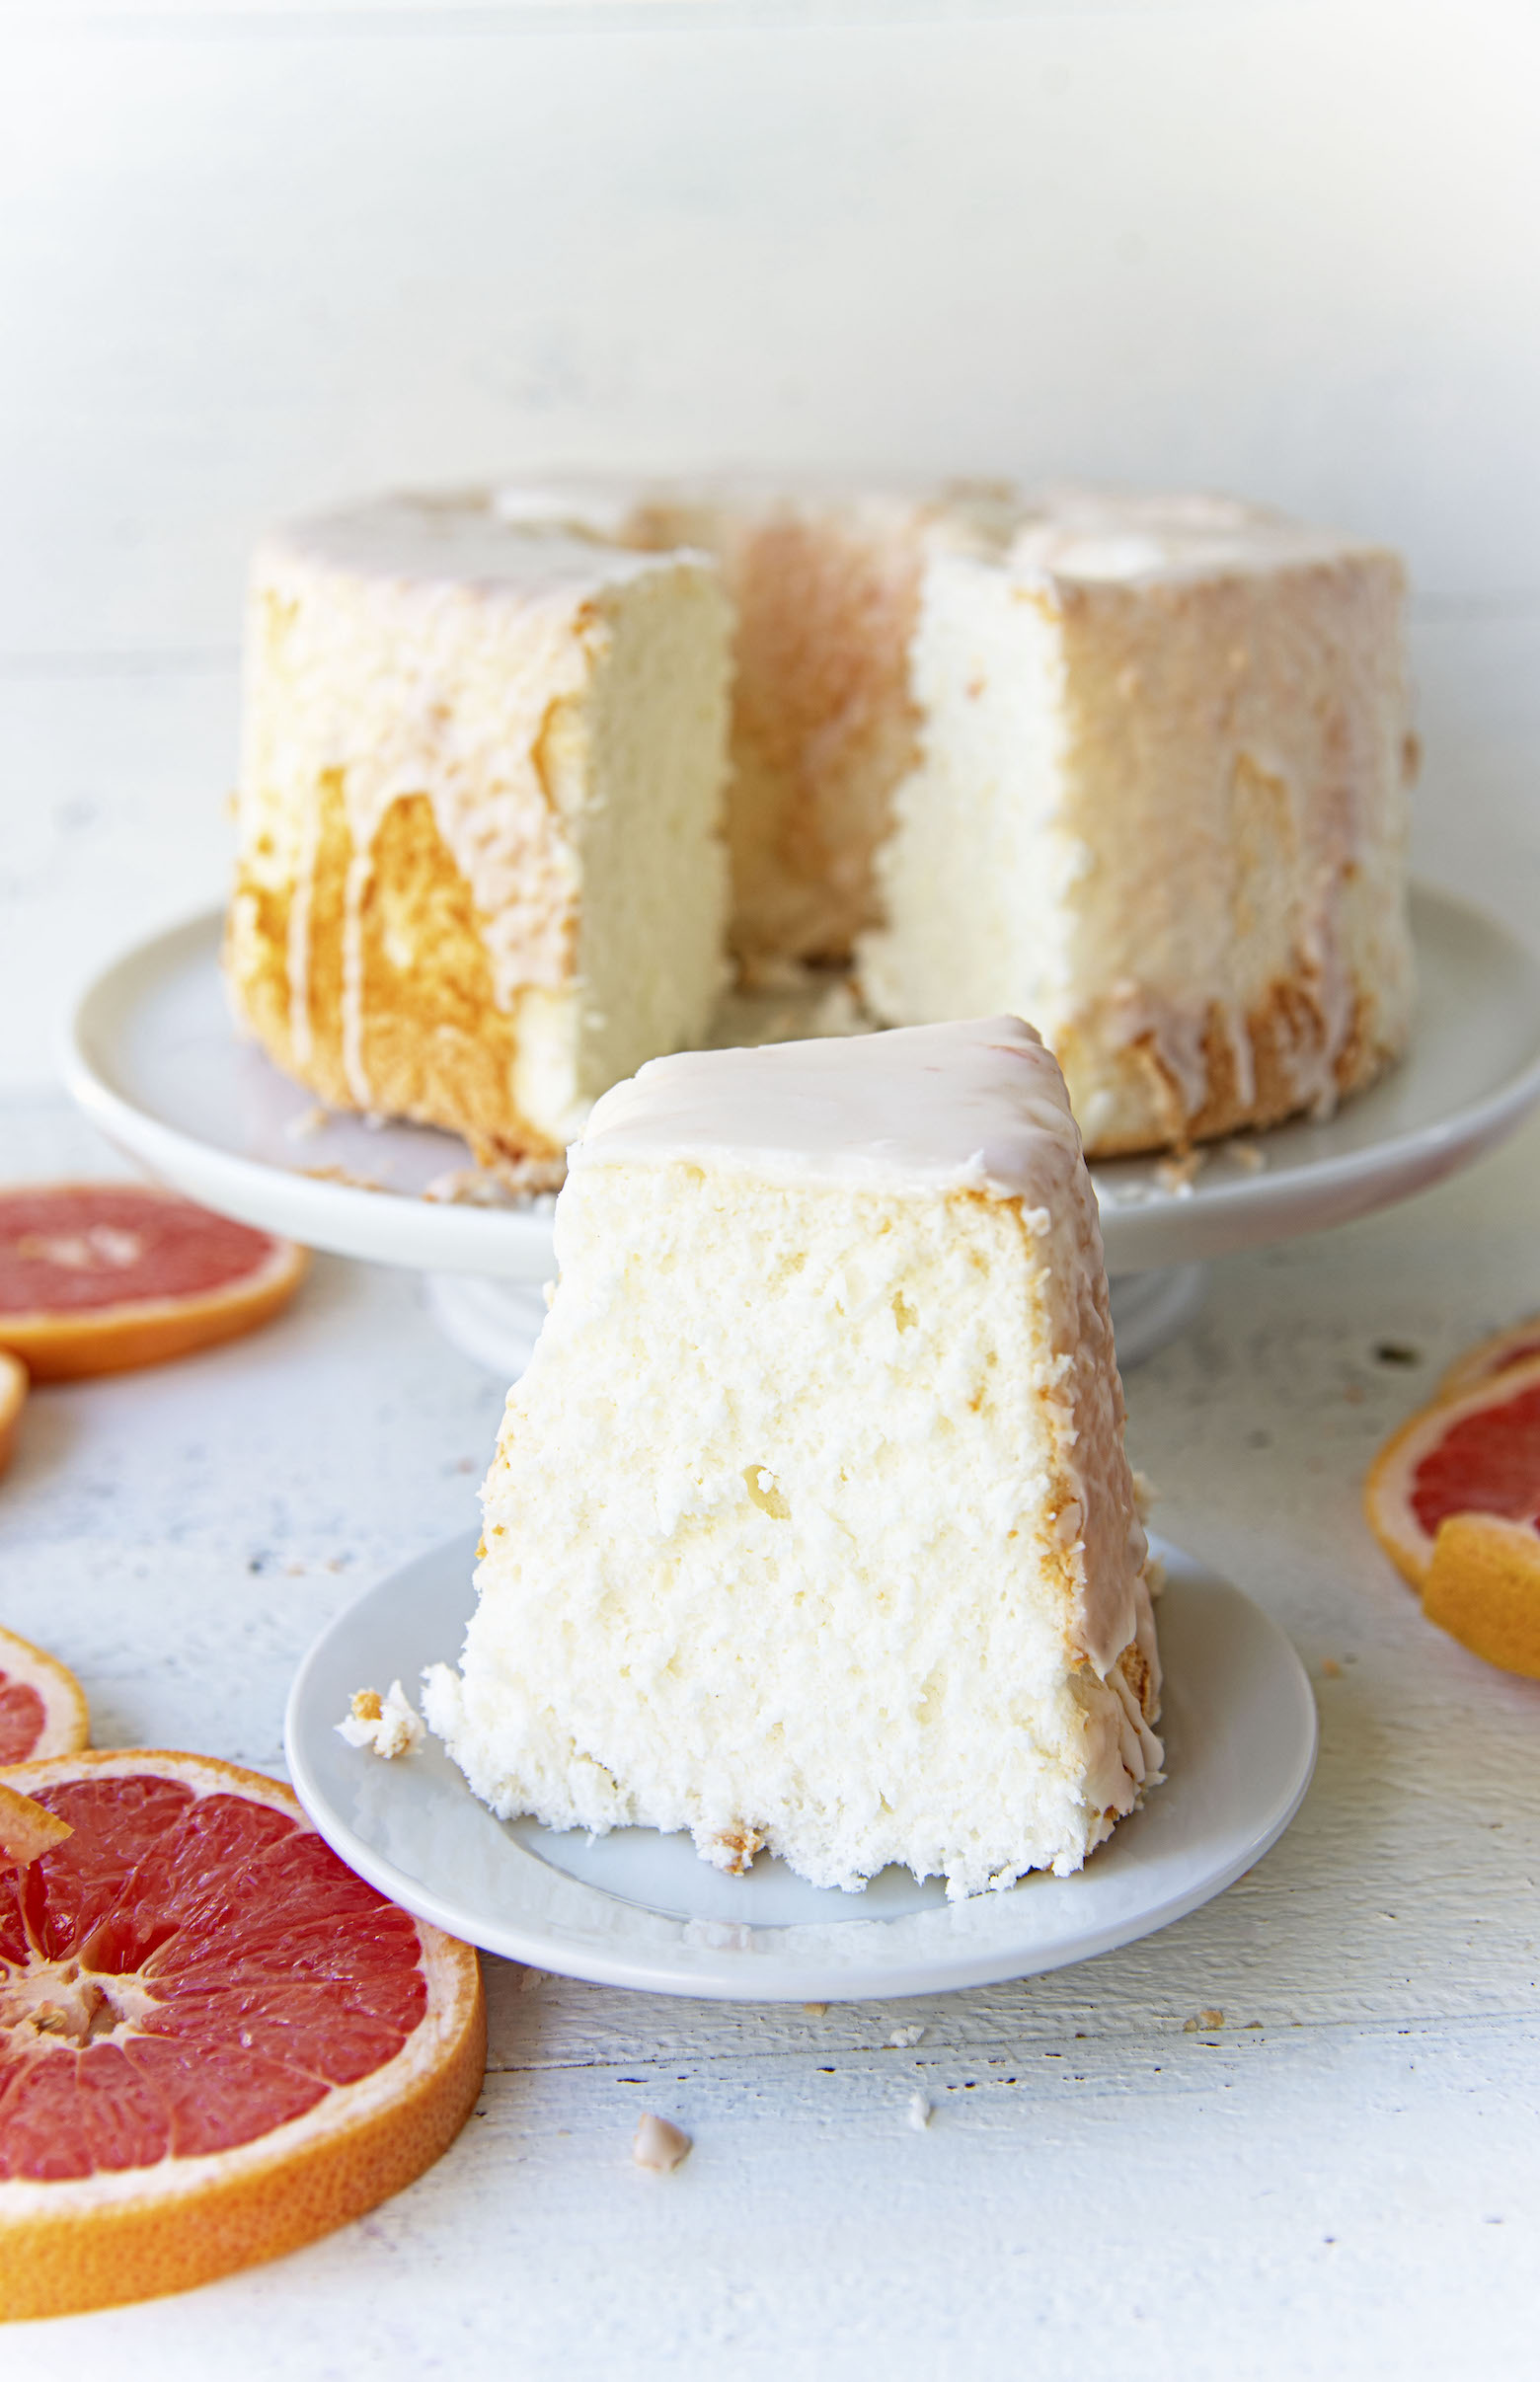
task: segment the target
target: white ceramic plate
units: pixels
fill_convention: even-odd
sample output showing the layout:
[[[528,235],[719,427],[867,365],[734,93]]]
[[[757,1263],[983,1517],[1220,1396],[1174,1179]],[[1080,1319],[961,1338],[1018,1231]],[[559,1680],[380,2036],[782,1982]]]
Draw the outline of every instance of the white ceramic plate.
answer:
[[[212,1207],[326,1250],[442,1272],[542,1284],[553,1270],[549,1203],[491,1210],[424,1199],[427,1184],[468,1164],[461,1142],[431,1129],[335,1115],[314,1135],[300,1131],[315,1104],[233,1032],[218,971],[219,916],[211,913],[147,943],[106,970],[79,1004],[62,1060],[71,1092],[108,1136],[164,1180]],[[1513,1128],[1540,1098],[1540,962],[1499,925],[1466,905],[1424,887],[1413,898],[1422,993],[1412,1057],[1328,1123],[1296,1122],[1248,1139],[1261,1167],[1219,1144],[1185,1191],[1163,1186],[1156,1161],[1124,1160],[1096,1170],[1109,1270],[1115,1274],[1190,1262],[1344,1221],[1426,1187],[1466,1164]],[[335,1170],[379,1186],[369,1191],[308,1170]]]
[[[305,1659],[288,1700],[286,1747],[292,1782],[313,1821],[347,1865],[416,1914],[480,1947],[548,1970],[614,1985],[706,1998],[759,2001],[886,1998],[974,1986],[1043,1971],[1123,1946],[1188,1914],[1245,1874],[1280,1835],[1299,1806],[1315,1765],[1315,1699],[1283,1632],[1240,1592],[1175,1548],[1159,1544],[1170,1582],[1159,1608],[1168,1779],[1074,1878],[1033,1877],[1011,1889],[948,1905],[941,1886],[889,1869],[858,1895],[813,1888],[763,1856],[744,1879],[725,1878],[696,1857],[688,1838],[630,1828],[598,1839],[498,1820],[475,1799],[436,1741],[391,1763],[349,1747],[335,1729],[356,1689],[401,1677],[411,1693],[425,1663],[456,1659],[473,1605],[474,1535],[451,1541],[380,1582],[331,1624]]]

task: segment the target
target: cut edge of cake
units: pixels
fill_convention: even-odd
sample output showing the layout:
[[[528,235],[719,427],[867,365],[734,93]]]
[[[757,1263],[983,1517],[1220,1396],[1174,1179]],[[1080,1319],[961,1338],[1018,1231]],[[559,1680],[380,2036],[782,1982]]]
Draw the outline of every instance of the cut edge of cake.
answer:
[[[1159,1776],[1159,1672],[1144,1539],[1128,1471],[1096,1208],[1058,1070],[1029,1027],[1004,1018],[866,1037],[656,1060],[598,1103],[557,1207],[559,1286],[528,1372],[512,1392],[485,1495],[484,1554],[461,1667],[427,1673],[424,1711],[484,1802],[557,1827],[688,1829],[705,1859],[738,1870],[766,1847],[814,1883],[854,1888],[891,1862],[969,1894],[1042,1868],[1073,1871]]]

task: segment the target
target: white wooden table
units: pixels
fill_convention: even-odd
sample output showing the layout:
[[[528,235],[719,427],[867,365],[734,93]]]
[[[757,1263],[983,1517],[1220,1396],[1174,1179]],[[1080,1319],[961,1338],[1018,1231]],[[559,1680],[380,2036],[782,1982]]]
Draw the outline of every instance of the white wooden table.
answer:
[[[921,2003],[786,2012],[630,1996],[488,1962],[493,2053],[479,2113],[439,2168],[367,2220],[290,2260],[183,2298],[12,2336],[24,2355],[189,2382],[215,2369],[287,2382],[355,2375],[950,2374],[1134,2370],[1147,2375],[1533,2371],[1539,2178],[1540,1689],[1491,1672],[1431,1629],[1365,1536],[1356,1501],[1365,1455],[1463,1341],[1540,1300],[1535,1130],[1473,1176],[1381,1220],[1220,1266],[1198,1327],[1129,1381],[1132,1450],[1162,1490],[1161,1527],[1229,1573],[1285,1623],[1316,1680],[1324,1741],[1316,1782],[1294,1829],[1253,1874],[1209,1908],[1134,1949],[1047,1978]],[[86,1680],[101,1740],[198,1746],[276,1772],[288,1676],[316,1627],[372,1575],[467,1524],[502,1392],[440,1340],[412,1278],[324,1259],[291,1316],[250,1342],[142,1376],[38,1392],[0,1507],[0,1619],[55,1648]],[[102,1162],[69,1113],[42,1096],[8,1109],[8,1171],[60,1173]],[[632,2168],[628,2137],[644,2107],[675,2116],[696,2138],[687,2166],[664,2181]],[[936,2105],[926,2133],[906,2120],[916,2086]],[[1387,1341],[1422,1352],[1414,1368],[1375,1355]],[[912,2021],[926,2029],[913,2048],[886,2039]]]

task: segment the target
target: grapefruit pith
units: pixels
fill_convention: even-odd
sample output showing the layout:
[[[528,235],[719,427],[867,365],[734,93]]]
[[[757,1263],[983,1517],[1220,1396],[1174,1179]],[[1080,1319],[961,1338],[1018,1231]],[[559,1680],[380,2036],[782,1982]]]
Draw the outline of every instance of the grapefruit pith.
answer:
[[[6,1470],[12,1456],[17,1426],[29,1390],[30,1378],[27,1368],[18,1357],[0,1347],[0,1474]]]
[[[0,1857],[22,1868],[73,1833],[70,1823],[0,1780]]]
[[[1467,1349],[1446,1371],[1439,1382],[1438,1395],[1441,1400],[1457,1396],[1500,1373],[1540,1357],[1540,1317],[1532,1317],[1488,1337]]]
[[[384,1900],[333,1855],[285,1786],[218,1761],[185,1753],[87,1752],[10,1770],[6,1782],[72,1826],[72,1835],[23,1868],[0,1866],[0,2315],[14,2319],[79,2311],[176,2291],[293,2249],[351,2219],[417,2178],[451,2142],[473,2108],[485,2067],[485,2017],[476,1954]]]
[[[1382,1448],[1368,1473],[1364,1495],[1366,1517],[1383,1547],[1407,1579],[1421,1590],[1425,1585],[1440,1523],[1457,1514],[1484,1513],[1540,1530],[1540,1358],[1482,1379],[1458,1397],[1439,1400],[1413,1417]]]
[[[24,1360],[36,1380],[72,1378],[139,1367],[183,1354],[249,1331],[278,1311],[293,1294],[305,1268],[306,1254],[295,1245],[212,1213],[165,1190],[146,1185],[101,1182],[13,1187],[0,1192],[0,1345]]]
[[[80,1751],[89,1741],[89,1717],[86,1699],[77,1679],[62,1663],[26,1640],[0,1628],[0,1767]]]

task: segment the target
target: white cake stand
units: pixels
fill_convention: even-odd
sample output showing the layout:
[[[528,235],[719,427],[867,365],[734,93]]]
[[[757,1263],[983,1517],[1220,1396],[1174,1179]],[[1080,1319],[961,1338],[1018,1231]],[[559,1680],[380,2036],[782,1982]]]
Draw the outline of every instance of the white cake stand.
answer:
[[[327,1114],[234,1032],[217,967],[221,918],[211,912],[145,943],[108,968],[81,1000],[67,1037],[62,1062],[68,1088],[95,1124],[153,1174],[210,1207],[325,1250],[419,1268],[429,1275],[436,1314],[455,1344],[507,1379],[522,1369],[544,1311],[543,1286],[553,1274],[552,1199],[489,1206],[428,1194],[466,1188],[468,1153],[455,1137],[425,1128]],[[1135,1363],[1183,1328],[1200,1304],[1205,1262],[1224,1254],[1339,1224],[1415,1193],[1466,1166],[1515,1128],[1540,1100],[1540,960],[1488,916],[1442,893],[1420,887],[1412,904],[1421,995],[1411,1056],[1387,1078],[1327,1122],[1299,1122],[1214,1146],[1185,1183],[1163,1161],[1125,1159],[1095,1170],[1121,1363]]]

